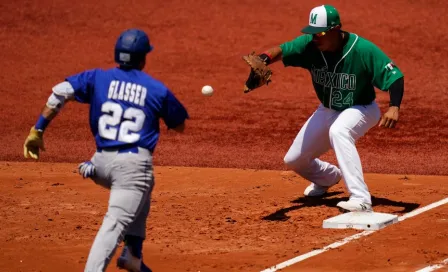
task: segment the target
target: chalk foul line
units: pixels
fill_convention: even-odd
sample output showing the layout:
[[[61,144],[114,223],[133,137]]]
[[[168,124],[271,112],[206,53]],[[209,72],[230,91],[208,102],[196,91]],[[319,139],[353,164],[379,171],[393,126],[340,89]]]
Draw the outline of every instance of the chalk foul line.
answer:
[[[314,250],[307,253],[303,254],[281,263],[261,271],[262,272],[274,272],[292,265],[298,263],[307,259],[325,252],[331,249],[337,248],[346,244],[352,241],[369,235],[377,231],[375,230],[370,230],[368,231],[364,231],[348,237],[324,247],[321,249]],[[413,217],[430,210],[448,203],[448,198],[446,198],[441,200],[420,208],[416,209],[413,211],[403,215],[398,218],[399,223],[400,222]],[[420,272],[428,272],[434,270],[424,270]],[[444,261],[448,261],[448,259]]]

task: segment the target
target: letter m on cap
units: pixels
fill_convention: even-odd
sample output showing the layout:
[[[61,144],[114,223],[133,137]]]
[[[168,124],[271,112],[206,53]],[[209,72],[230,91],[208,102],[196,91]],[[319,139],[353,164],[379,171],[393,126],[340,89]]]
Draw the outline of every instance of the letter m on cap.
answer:
[[[317,16],[318,14],[311,13],[310,20],[310,24],[316,24],[317,22]]]

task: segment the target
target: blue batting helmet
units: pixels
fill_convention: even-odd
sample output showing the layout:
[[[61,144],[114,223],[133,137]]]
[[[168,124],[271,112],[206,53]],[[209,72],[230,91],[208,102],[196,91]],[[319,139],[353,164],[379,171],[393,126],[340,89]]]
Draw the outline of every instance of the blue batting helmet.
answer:
[[[136,67],[146,56],[153,48],[146,33],[144,31],[137,29],[128,29],[120,34],[115,46],[115,62],[122,66],[129,67]]]

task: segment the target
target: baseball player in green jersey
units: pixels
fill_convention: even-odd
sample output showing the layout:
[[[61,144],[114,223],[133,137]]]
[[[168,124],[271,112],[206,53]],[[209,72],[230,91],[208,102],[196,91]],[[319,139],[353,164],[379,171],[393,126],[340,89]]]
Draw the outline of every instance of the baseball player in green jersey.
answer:
[[[284,66],[300,67],[310,71],[313,86],[321,104],[301,128],[285,156],[284,161],[287,166],[301,176],[312,182],[303,193],[307,196],[323,196],[331,186],[335,185],[343,178],[351,198],[347,201],[341,201],[337,205],[342,211],[372,211],[371,195],[364,180],[360,158],[354,143],[370,129],[378,123],[380,127],[393,128],[398,120],[400,106],[404,91],[404,81],[402,72],[378,46],[354,33],[343,31],[339,13],[333,6],[324,5],[312,8],[309,18],[309,25],[301,30],[304,34],[268,50],[258,56],[268,65],[282,59]],[[375,87],[390,94],[390,107],[382,117],[375,99]],[[317,158],[331,148],[334,150],[339,167],[323,161]]]

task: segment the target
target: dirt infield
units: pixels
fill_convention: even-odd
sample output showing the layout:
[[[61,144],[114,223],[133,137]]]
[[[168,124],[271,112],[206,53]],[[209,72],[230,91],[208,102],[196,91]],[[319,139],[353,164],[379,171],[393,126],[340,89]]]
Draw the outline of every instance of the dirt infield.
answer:
[[[148,57],[147,72],[166,83],[185,104],[191,116],[185,135],[175,135],[163,129],[155,155],[157,185],[148,226],[149,240],[144,249],[145,259],[157,271],[257,271],[341,239],[357,232],[321,229],[322,220],[338,214],[334,204],[347,196],[341,184],[336,187],[332,196],[320,202],[306,202],[301,196],[307,183],[290,172],[283,166],[283,156],[300,128],[318,104],[307,72],[273,64],[273,83],[249,94],[241,93],[249,71],[240,57],[254,50],[260,51],[296,37],[307,20],[310,9],[322,2],[292,0],[270,1],[263,0],[193,1],[180,0],[90,1],[17,0],[0,2],[0,58],[3,62],[0,90],[0,141],[3,145],[0,154],[0,211],[1,215],[0,238],[4,243],[4,257],[0,257],[0,271],[81,271],[90,246],[106,208],[107,192],[80,178],[74,171],[78,162],[89,159],[95,148],[88,127],[87,105],[68,104],[46,131],[45,140],[47,149],[39,163],[24,163],[22,144],[54,85],[71,74],[95,67],[113,68],[113,45],[118,34],[126,28],[140,27],[149,33],[155,49]],[[448,7],[443,0],[350,1],[336,0],[331,3],[340,11],[344,28],[377,43],[405,73],[405,93],[398,127],[393,130],[374,128],[357,143],[368,183],[374,197],[374,210],[402,214],[447,197],[448,153],[447,85],[448,81],[448,38],[444,28]],[[312,258],[287,269],[306,271],[410,271],[447,258],[448,213],[446,205],[342,247]],[[387,109],[388,93],[377,91],[378,101],[383,111]],[[202,85],[212,85],[216,92],[211,98],[200,95]],[[335,164],[334,154],[330,152],[322,157]]]
[[[123,5],[121,1],[97,1],[81,0],[69,5],[64,1],[20,1],[1,2],[0,31],[1,45],[0,56],[5,64],[0,76],[2,97],[0,140],[9,143],[0,154],[0,160],[23,160],[21,146],[30,126],[34,123],[52,87],[66,76],[93,67],[113,67],[113,45],[118,34],[127,27],[141,27],[149,33],[156,49],[149,56],[146,71],[165,82],[184,102],[192,117],[186,135],[176,136],[164,133],[155,157],[157,165],[267,169],[284,170],[283,156],[303,123],[318,105],[308,72],[273,64],[274,75],[272,85],[243,96],[242,87],[249,71],[240,57],[254,50],[259,51],[296,37],[307,20],[309,10],[321,2],[315,1],[299,2],[295,0],[283,0],[275,4],[271,1],[259,0],[240,1],[232,0],[222,2],[173,0],[137,1]],[[375,42],[392,58],[405,74],[405,93],[399,127],[393,131],[374,128],[358,143],[365,172],[447,175],[448,121],[444,105],[448,104],[446,89],[448,78],[448,63],[440,60],[448,59],[448,38],[443,28],[429,27],[442,24],[448,9],[444,1],[372,1],[355,4],[350,1],[333,1],[340,11],[344,27]],[[63,113],[52,123],[46,134],[48,151],[42,159],[46,161],[78,162],[90,157],[94,149],[88,129],[87,106],[75,104],[67,106]],[[211,84],[217,92],[213,97],[203,97],[200,92],[202,85]],[[378,100],[384,112],[389,99],[386,93],[378,91]],[[72,152],[61,151],[69,145]],[[332,154],[324,157],[334,162]]]
[[[328,198],[318,201],[310,201],[301,196],[307,183],[290,172],[281,171],[170,167],[156,167],[155,172],[157,177],[150,219],[148,221],[148,240],[144,248],[145,259],[155,271],[258,271],[293,257],[324,246],[358,232],[354,230],[330,230],[322,228],[322,220],[339,214],[336,203],[348,197],[341,185],[335,187]],[[108,192],[76,174],[75,164],[21,163],[2,162],[0,166],[2,181],[0,185],[2,226],[0,234],[3,256],[0,266],[0,271],[81,271],[89,249],[107,207]],[[448,257],[448,251],[446,247],[448,214],[447,206],[390,227],[338,249],[310,259],[298,265],[300,271],[348,271],[355,267],[357,271],[409,271]],[[448,194],[445,177],[384,175],[368,174],[366,179],[374,197],[373,202],[375,211],[401,215],[441,199]],[[109,271],[115,271],[113,265]]]

